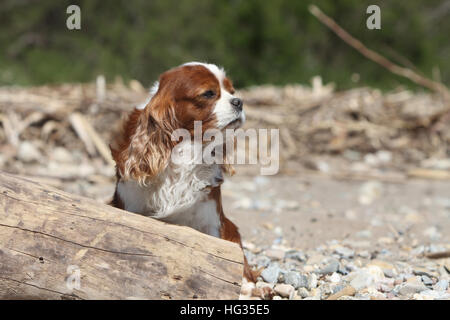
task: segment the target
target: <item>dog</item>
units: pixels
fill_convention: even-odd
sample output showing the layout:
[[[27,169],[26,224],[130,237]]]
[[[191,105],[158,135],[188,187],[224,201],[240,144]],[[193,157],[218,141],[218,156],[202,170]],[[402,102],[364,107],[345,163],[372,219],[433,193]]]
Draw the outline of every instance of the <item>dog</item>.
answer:
[[[186,152],[190,152],[194,147],[191,141],[173,141],[171,134],[176,130],[183,129],[193,135],[195,127],[194,121],[201,121],[202,135],[208,128],[222,131],[241,127],[245,120],[242,100],[235,96],[235,90],[231,81],[226,75],[223,69],[213,64],[191,62],[171,69],[160,75],[159,80],[153,85],[147,102],[133,110],[124,124],[122,131],[111,144],[111,152],[116,165],[116,174],[117,178],[116,189],[111,204],[116,207],[139,214],[152,217],[169,223],[191,227],[203,233],[237,243],[242,247],[241,238],[237,226],[226,217],[223,211],[220,185],[224,182],[223,173],[233,173],[233,168],[225,162],[208,164],[191,161],[176,164],[171,159],[174,148],[179,147]],[[251,270],[244,254],[244,278],[255,283],[258,272]]]

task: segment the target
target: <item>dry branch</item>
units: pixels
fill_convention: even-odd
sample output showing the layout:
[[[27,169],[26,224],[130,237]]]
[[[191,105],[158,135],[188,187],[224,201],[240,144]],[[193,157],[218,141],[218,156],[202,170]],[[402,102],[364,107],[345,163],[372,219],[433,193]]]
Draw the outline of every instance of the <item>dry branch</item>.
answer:
[[[0,172],[0,299],[143,299],[236,299],[239,295],[243,269],[243,252],[237,244],[206,235],[189,228],[166,224],[150,218],[130,213],[78,196],[72,195],[20,177]],[[71,273],[75,270],[80,270],[79,288],[69,285],[67,281],[73,279]]]
[[[441,83],[434,81],[422,76],[410,69],[399,66],[378,53],[368,48],[362,43],[351,35],[341,27],[331,18],[325,14],[315,5],[310,5],[309,10],[315,17],[329,28],[344,41],[369,59],[382,66],[393,73],[406,78],[415,83],[442,94],[446,99],[450,99],[450,92],[446,86]]]

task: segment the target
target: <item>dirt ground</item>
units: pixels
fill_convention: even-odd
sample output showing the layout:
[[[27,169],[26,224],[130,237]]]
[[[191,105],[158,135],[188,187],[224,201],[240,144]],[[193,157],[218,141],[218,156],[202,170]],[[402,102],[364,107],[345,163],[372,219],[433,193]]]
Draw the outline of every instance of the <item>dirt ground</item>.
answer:
[[[371,181],[344,181],[309,173],[300,173],[296,176],[246,176],[238,174],[228,179],[223,186],[224,206],[225,213],[239,226],[245,240],[260,246],[283,242],[288,246],[304,250],[312,249],[332,240],[349,241],[373,251],[387,248],[400,257],[407,251],[420,245],[429,246],[435,243],[450,243],[450,182],[414,179],[399,183]],[[364,201],[365,192],[369,193],[373,191],[372,199]]]

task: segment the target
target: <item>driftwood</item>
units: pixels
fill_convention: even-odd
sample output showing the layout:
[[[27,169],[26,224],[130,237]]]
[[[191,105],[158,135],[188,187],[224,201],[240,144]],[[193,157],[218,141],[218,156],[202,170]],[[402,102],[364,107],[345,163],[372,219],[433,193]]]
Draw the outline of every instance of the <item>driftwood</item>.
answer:
[[[13,175],[0,172],[0,299],[222,299],[236,299],[239,295],[243,271],[243,254],[238,245],[200,233],[190,228],[166,224],[159,221],[104,205],[89,199],[74,195]]]

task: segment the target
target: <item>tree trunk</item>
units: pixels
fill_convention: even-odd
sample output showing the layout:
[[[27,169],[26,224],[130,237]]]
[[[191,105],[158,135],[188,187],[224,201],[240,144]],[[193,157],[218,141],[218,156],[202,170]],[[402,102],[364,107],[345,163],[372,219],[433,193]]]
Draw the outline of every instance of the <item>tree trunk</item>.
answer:
[[[238,299],[243,271],[243,252],[237,244],[209,236],[192,229],[168,224],[146,217],[121,210],[6,173],[0,172],[0,299]]]

